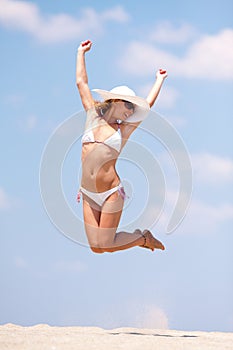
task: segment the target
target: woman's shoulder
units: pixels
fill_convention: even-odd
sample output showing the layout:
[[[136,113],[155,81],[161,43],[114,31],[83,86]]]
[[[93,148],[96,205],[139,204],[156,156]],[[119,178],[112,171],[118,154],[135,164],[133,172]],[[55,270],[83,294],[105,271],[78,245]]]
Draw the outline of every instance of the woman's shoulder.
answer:
[[[100,118],[96,109],[95,105],[92,106],[92,107],[87,110],[86,111],[86,126],[90,126],[89,127],[92,125],[93,126],[94,124],[98,124]]]
[[[88,109],[86,110],[87,118],[89,119],[91,119],[89,118],[94,119],[98,117],[98,113],[96,109],[95,105],[92,106]]]
[[[130,136],[137,128],[140,123],[122,123],[120,127],[122,135],[122,136],[126,141]]]
[[[97,114],[96,108],[95,105],[93,105],[85,111],[87,112],[85,113],[90,114]]]

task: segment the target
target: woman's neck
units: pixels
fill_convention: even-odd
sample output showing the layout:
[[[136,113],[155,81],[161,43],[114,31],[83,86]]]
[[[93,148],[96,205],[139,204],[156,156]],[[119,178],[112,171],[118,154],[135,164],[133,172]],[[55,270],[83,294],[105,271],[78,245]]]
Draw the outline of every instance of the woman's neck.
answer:
[[[106,112],[103,117],[107,123],[112,124],[113,124],[117,123],[117,119],[114,116],[114,109],[113,107],[111,108],[107,111]]]

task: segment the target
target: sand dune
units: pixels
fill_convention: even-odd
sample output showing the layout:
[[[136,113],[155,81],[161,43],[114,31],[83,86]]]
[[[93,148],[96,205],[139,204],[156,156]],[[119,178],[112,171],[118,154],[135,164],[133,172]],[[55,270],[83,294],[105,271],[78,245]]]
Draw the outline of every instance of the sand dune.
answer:
[[[184,331],[128,328],[121,328],[110,330],[106,330],[96,327],[53,327],[46,325],[38,325],[30,327],[23,327],[11,324],[8,324],[0,326],[0,350],[95,350],[148,350],[228,350],[233,350],[233,333],[211,332],[194,332]]]

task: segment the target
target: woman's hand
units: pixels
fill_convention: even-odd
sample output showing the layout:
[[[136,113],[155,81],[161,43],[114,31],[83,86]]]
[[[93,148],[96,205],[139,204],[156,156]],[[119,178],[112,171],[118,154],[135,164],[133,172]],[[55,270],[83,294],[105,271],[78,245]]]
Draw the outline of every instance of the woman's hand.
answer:
[[[156,74],[156,78],[158,79],[162,79],[160,78],[164,79],[168,76],[167,71],[163,69],[159,69]]]
[[[90,40],[86,40],[82,42],[81,41],[79,48],[78,46],[78,51],[81,52],[85,53],[86,52],[90,50],[92,45],[92,42]]]

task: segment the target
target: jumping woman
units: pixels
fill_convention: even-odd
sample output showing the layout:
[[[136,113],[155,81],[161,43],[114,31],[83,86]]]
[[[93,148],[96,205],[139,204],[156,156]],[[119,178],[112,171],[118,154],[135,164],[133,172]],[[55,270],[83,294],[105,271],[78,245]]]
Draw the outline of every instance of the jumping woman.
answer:
[[[134,91],[125,86],[119,86],[109,91],[97,89],[95,90],[101,97],[103,101],[99,102],[95,101],[88,85],[88,79],[85,61],[85,54],[91,49],[92,43],[89,39],[80,44],[77,54],[76,81],[82,103],[87,115],[85,131],[82,140],[82,175],[80,191],[78,194],[78,202],[82,193],[83,203],[83,213],[85,229],[91,250],[96,253],[113,252],[127,249],[137,246],[150,249],[150,250],[159,249],[164,250],[165,248],[161,242],[155,238],[148,229],[135,229],[134,233],[126,232],[116,232],[119,224],[124,204],[125,192],[115,168],[118,157],[130,136],[149,112],[155,101],[159,93],[165,78],[167,77],[166,71],[161,69],[156,73],[156,80],[149,94],[146,99],[136,96]]]

